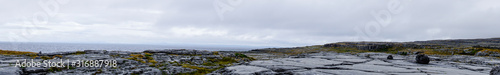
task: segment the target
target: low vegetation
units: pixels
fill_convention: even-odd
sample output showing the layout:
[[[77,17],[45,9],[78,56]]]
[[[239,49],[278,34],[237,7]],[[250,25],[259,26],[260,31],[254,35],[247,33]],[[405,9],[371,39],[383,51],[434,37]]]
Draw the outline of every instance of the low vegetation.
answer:
[[[0,50],[0,55],[25,55],[38,54],[34,52],[20,51],[16,51],[4,50]]]
[[[327,52],[329,51],[341,53],[349,53],[354,54],[358,53],[371,52],[379,52],[395,54],[406,55],[411,54],[414,52],[423,52],[423,54],[432,55],[474,55],[479,52],[495,52],[500,53],[500,49],[495,49],[480,47],[448,47],[428,48],[407,48],[393,47],[385,49],[375,50],[360,50],[355,48],[347,47],[322,47],[322,45],[317,45],[313,46],[310,46],[293,48],[277,50],[270,50],[266,52],[271,53],[278,55],[295,55],[307,53]]]
[[[86,52],[82,51],[76,51],[76,52],[72,54],[77,55],[86,54]]]

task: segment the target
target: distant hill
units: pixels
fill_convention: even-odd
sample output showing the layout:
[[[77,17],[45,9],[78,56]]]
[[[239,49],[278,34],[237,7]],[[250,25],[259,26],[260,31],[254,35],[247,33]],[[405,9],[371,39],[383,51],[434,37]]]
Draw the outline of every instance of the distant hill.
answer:
[[[489,38],[485,39],[463,39],[441,40],[418,41],[410,42],[344,42],[330,43],[322,45],[307,46],[303,47],[285,48],[275,48],[257,49],[249,51],[251,52],[266,52],[278,54],[295,55],[305,53],[312,53],[324,51],[331,51],[343,53],[347,52],[349,53],[372,52],[381,52],[397,54],[405,55],[408,54],[413,54],[418,52],[422,52],[425,54],[429,54],[434,55],[432,54],[443,55],[467,55],[490,56],[500,56],[500,38]]]

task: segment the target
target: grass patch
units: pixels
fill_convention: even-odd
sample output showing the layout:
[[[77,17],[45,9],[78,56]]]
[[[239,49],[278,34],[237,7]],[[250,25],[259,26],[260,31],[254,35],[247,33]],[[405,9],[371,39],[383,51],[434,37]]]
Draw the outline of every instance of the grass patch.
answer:
[[[144,58],[144,55],[138,54],[132,54],[128,55],[132,57],[127,58],[125,59],[133,60],[143,63],[147,63],[141,58]]]
[[[214,62],[219,65],[225,65],[234,63],[238,62],[234,59],[229,57],[223,57],[222,59],[216,60]]]
[[[34,54],[38,54],[34,52],[20,51],[16,51],[4,50],[0,50],[0,54],[3,55],[25,55]]]
[[[58,57],[58,58],[62,58],[64,56],[58,55],[54,55],[53,58]]]
[[[148,53],[144,53],[144,56],[149,57],[153,55],[154,54]]]
[[[53,57],[46,56],[43,56],[40,58],[44,60],[53,59]]]
[[[77,52],[73,53],[73,55],[77,55],[86,54],[86,52],[82,51],[75,51]]]
[[[219,52],[217,51],[213,51],[213,55],[219,55]]]

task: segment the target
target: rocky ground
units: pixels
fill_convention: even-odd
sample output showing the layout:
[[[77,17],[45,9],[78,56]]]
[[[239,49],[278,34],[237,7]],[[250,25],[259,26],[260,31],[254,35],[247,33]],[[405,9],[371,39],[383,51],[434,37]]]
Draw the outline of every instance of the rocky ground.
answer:
[[[141,52],[109,51],[103,50],[90,50],[70,52],[42,53],[7,51],[0,50],[0,74],[13,75],[20,74],[31,75],[46,74],[51,75],[70,74],[68,75],[81,74],[85,75],[94,74],[102,74],[107,75],[111,74],[128,75],[135,75],[139,74],[146,75],[168,75],[172,74],[181,75],[200,75],[204,74],[215,75],[251,75],[255,74],[260,75],[288,74],[305,75],[430,75],[500,75],[500,67],[494,67],[500,64],[500,38],[490,38],[488,39],[469,39],[447,40],[439,40],[408,42],[342,42],[319,45],[301,47],[285,48],[269,48],[238,52],[230,51],[204,51],[179,49],[169,50],[148,50]],[[101,67],[97,68],[81,67],[67,67],[63,68],[51,67],[13,67],[17,60],[23,60],[25,59],[32,59],[36,62],[40,62],[46,60],[56,61],[61,60],[116,60],[117,67]],[[387,56],[392,56],[392,59]]]
[[[190,50],[147,50],[142,52],[107,51],[103,50],[85,50],[87,51],[45,53],[39,54],[35,57],[27,55],[1,55],[0,68],[0,74],[11,75],[46,75],[59,75],[63,74],[70,75],[90,75],[94,74],[101,75],[117,74],[122,75],[165,75],[174,74],[197,75],[201,74],[218,75],[251,75],[255,74],[260,75],[290,74],[299,75],[386,75],[478,75],[485,75],[489,74],[493,67],[500,64],[500,60],[494,57],[486,57],[463,55],[429,55],[430,60],[429,64],[420,64],[415,61],[416,54],[400,55],[395,54],[379,53],[370,52],[353,54],[349,53],[324,52],[312,53],[306,53],[297,55],[283,56],[262,52],[218,52]],[[40,67],[13,67],[17,60],[31,59],[32,57],[36,63],[45,60],[50,60],[57,61],[61,59],[76,60],[117,60],[117,67],[106,67],[96,68],[82,67],[60,68],[48,67],[50,68]],[[390,54],[393,59],[387,59]],[[256,58],[260,60],[254,60]]]
[[[206,74],[221,68],[235,64],[241,63],[249,61],[253,59],[241,54],[208,51],[188,50],[178,49],[180,50],[147,50],[143,52],[133,52],[117,51],[95,50],[90,50],[70,52],[66,52],[44,53],[33,55],[0,55],[0,75],[72,75],[139,75],[137,74],[146,75],[150,75],[181,74],[189,75]],[[30,60],[32,59],[36,62],[41,62],[45,60],[58,61],[62,58],[67,66],[70,62],[66,62],[66,60],[74,61],[77,60],[117,60],[117,67],[74,67],[76,66],[67,67],[15,67],[17,60],[23,60],[26,59]]]
[[[266,60],[258,60],[243,64],[227,67],[216,71],[212,74],[220,74],[225,75],[229,74],[233,75],[264,74],[268,75],[277,74],[311,75],[395,75],[444,75],[488,75],[493,66],[500,64],[500,60],[498,60],[493,57],[483,57],[460,55],[443,56],[435,55],[428,56],[430,60],[429,64],[417,64],[415,59],[416,55],[398,55],[383,53],[375,53],[371,52],[354,54],[327,52],[321,52],[317,53],[303,54],[295,56],[290,56],[286,58],[282,58]],[[386,59],[389,55],[393,56],[393,59]]]

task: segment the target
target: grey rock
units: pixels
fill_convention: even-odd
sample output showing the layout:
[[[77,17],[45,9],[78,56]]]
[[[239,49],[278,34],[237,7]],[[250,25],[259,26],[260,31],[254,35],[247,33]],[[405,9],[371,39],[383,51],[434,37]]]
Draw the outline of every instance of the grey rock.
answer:
[[[479,52],[478,52],[474,55],[479,56],[487,56],[489,54],[487,52],[481,51]]]
[[[494,67],[490,72],[490,75],[500,75],[500,66],[498,66]]]
[[[387,56],[387,59],[393,59],[393,57],[394,56],[391,55]]]
[[[23,74],[22,70],[20,68],[16,67],[3,67],[1,68],[0,69],[0,74],[5,75],[19,75]]]
[[[428,64],[430,61],[429,57],[425,55],[421,54],[417,55],[415,59],[417,63],[422,64]]]
[[[264,71],[270,71],[272,70],[261,67],[252,66],[238,65],[239,66],[235,66],[227,67],[222,70],[216,71],[217,74],[217,72],[222,74],[225,75],[248,75],[262,73],[260,72],[264,73]]]
[[[117,64],[122,64],[126,62],[127,61],[129,61],[127,59],[123,59],[119,58],[121,59],[112,59],[117,61]]]
[[[113,55],[130,55],[131,53],[132,52],[124,51],[108,51],[108,54]]]
[[[136,74],[140,74],[144,72],[144,69],[134,69],[133,71],[132,69],[130,73],[133,74],[131,73]]]
[[[69,55],[77,52],[75,51],[69,51],[65,52],[57,52],[47,53],[43,53],[37,54],[40,56],[48,56],[61,55]]]
[[[500,54],[489,54],[489,56],[496,57],[500,57]]]
[[[45,72],[49,70],[47,68],[33,67],[28,67],[24,69],[24,72],[29,73],[34,73]]]
[[[183,73],[187,73],[192,72],[197,70],[193,69],[187,68],[175,66],[169,66],[171,67],[167,67],[169,68],[167,74],[172,74]]]
[[[158,69],[154,68],[147,68],[145,72],[144,71],[143,75],[162,75],[162,71]]]
[[[87,54],[108,54],[108,51],[104,50],[85,50],[83,51]]]

